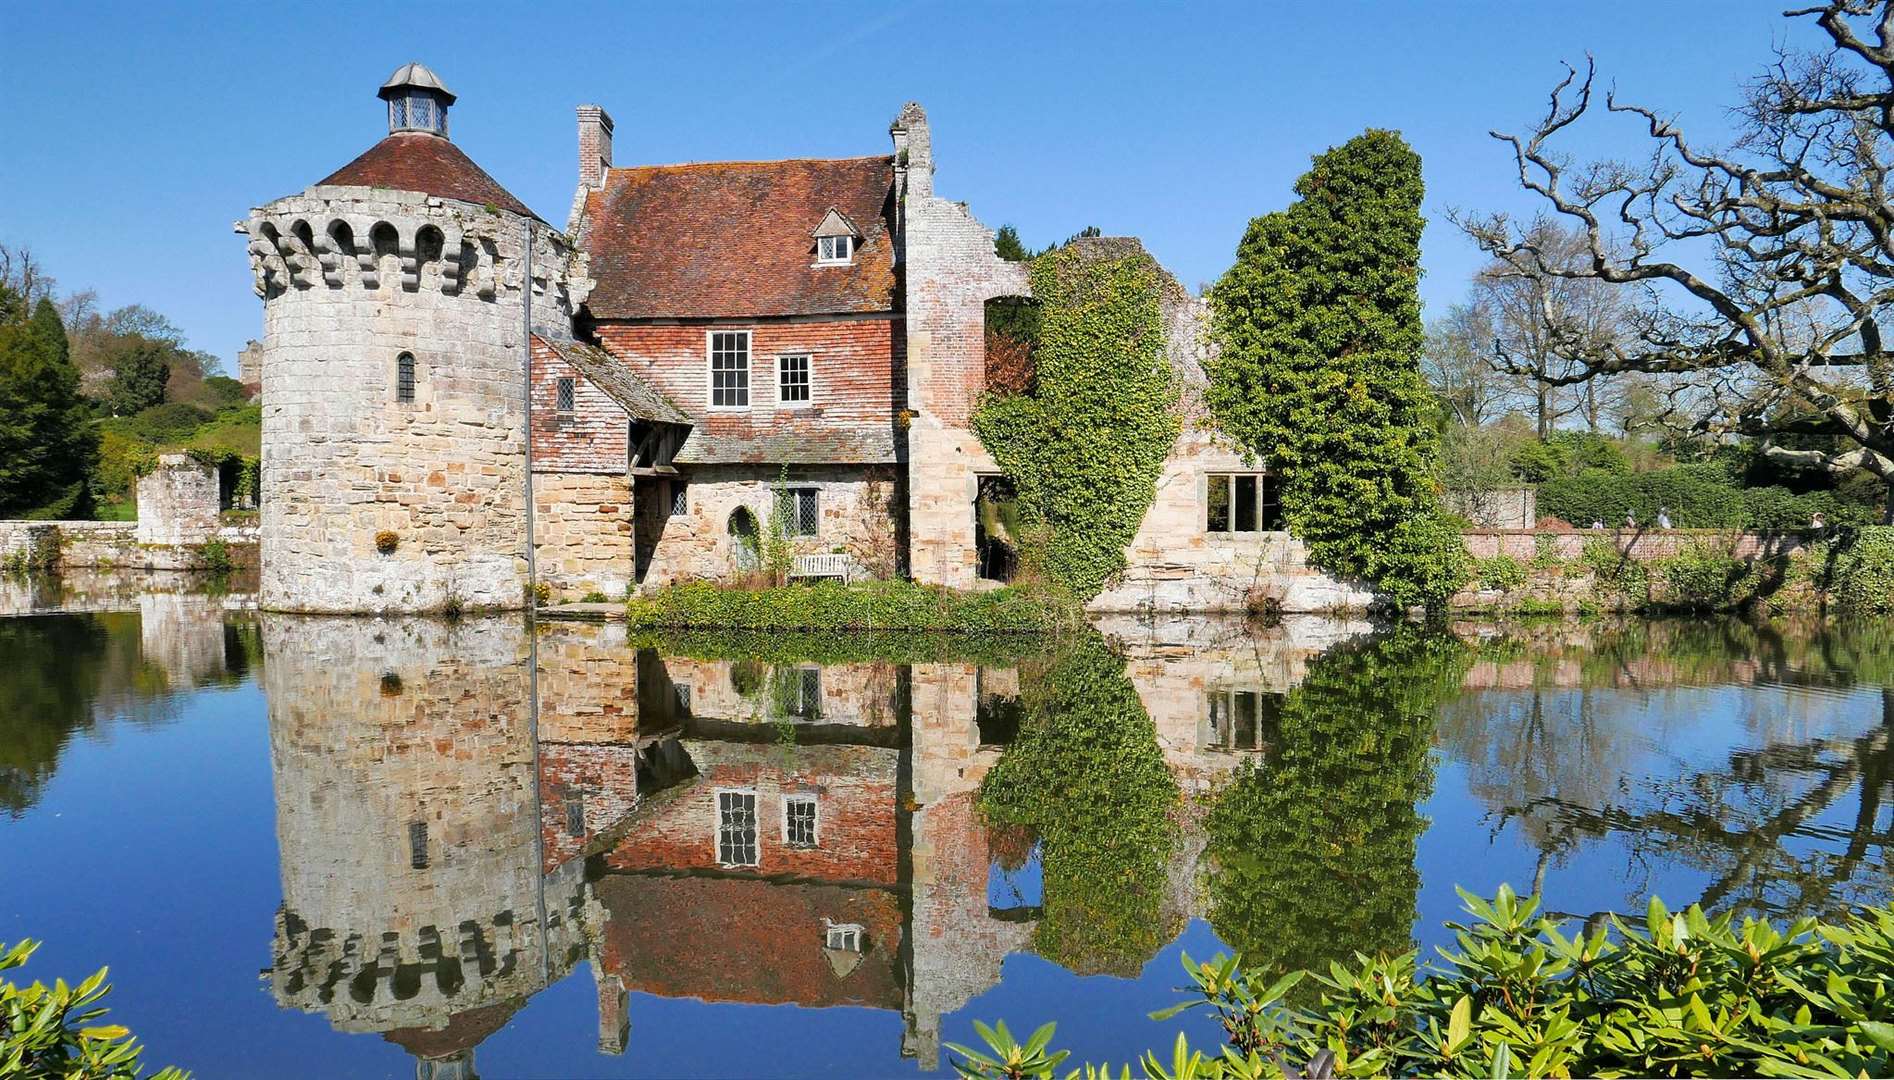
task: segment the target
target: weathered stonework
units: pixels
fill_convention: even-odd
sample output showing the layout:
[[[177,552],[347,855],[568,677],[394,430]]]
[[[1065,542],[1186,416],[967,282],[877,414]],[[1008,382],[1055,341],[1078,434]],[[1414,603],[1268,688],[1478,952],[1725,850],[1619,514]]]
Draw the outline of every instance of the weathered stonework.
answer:
[[[163,454],[152,471],[138,480],[136,486],[137,524],[135,536],[138,543],[168,545],[201,544],[212,538],[221,524],[219,482],[216,469],[185,454]]]
[[[767,530],[775,516],[776,493],[781,486],[816,489],[819,518],[816,535],[789,537],[793,554],[847,553],[874,576],[891,576],[898,553],[897,536],[898,485],[892,468],[868,466],[732,466],[702,466],[689,471],[684,514],[668,514],[668,507],[656,507],[647,521],[656,534],[646,587],[693,580],[731,582],[746,573],[739,546],[730,529],[738,509],[746,510],[759,530]],[[639,478],[640,487],[651,481]]]
[[[612,599],[623,599],[631,585],[633,565],[632,484],[626,474],[574,473],[539,473],[534,480],[536,551],[538,581],[546,585],[555,597],[572,600],[596,591]]]
[[[259,208],[239,228],[248,235],[256,290],[265,302],[263,349],[263,605],[269,609],[320,612],[403,612],[459,607],[511,608],[526,603],[524,495],[524,303],[530,287],[535,325],[563,338],[589,283],[561,235],[542,223],[493,207],[381,188],[318,186]],[[399,364],[403,354],[413,356],[412,401],[399,400]],[[393,533],[394,551],[377,551],[377,536]],[[534,253],[529,275],[524,264],[529,230]]]

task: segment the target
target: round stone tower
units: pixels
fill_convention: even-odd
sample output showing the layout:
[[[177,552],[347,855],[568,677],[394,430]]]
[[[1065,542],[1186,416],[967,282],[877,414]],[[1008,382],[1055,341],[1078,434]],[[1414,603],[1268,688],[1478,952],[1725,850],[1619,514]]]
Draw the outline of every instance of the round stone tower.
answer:
[[[527,600],[526,389],[528,296],[533,326],[569,336],[572,313],[590,283],[565,237],[535,215],[449,141],[447,115],[456,98],[428,68],[413,62],[398,69],[377,93],[387,104],[388,135],[362,155],[306,190],[257,208],[235,228],[246,235],[256,293],[265,301],[260,370],[262,408],[262,606],[272,610],[315,612],[415,612],[524,606]]]

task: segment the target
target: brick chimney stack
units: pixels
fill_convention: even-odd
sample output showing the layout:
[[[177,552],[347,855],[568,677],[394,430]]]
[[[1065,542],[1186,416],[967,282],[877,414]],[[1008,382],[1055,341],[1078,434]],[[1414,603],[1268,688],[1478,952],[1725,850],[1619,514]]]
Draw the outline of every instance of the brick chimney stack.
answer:
[[[581,105],[577,107],[579,146],[579,178],[581,187],[594,190],[603,187],[605,175],[612,165],[612,143],[613,121],[598,105]]]
[[[925,112],[917,102],[907,102],[890,128],[896,156],[895,169],[906,193],[924,197],[932,195],[933,162],[930,132]]]

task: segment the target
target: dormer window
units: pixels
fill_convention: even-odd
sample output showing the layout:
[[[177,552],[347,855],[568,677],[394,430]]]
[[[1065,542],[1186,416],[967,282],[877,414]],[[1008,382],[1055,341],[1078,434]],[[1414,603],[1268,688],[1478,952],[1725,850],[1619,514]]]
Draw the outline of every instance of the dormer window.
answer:
[[[848,263],[852,257],[852,235],[818,237],[818,263]]]
[[[855,252],[859,234],[852,224],[838,210],[831,208],[813,233],[816,240],[816,265],[844,265],[850,263]]]

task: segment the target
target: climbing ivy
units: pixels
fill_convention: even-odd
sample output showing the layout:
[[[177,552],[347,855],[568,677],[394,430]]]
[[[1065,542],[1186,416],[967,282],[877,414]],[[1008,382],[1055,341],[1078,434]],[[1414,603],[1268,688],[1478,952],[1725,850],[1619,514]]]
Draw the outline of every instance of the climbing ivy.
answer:
[[[974,431],[1016,488],[1022,528],[1044,548],[1038,554],[1047,577],[1083,600],[1094,596],[1125,567],[1124,553],[1153,497],[1162,464],[1180,429],[1175,412],[1176,390],[1167,357],[1159,300],[1164,278],[1158,264],[1134,241],[1082,240],[1038,256],[1031,265],[1031,286],[1039,307],[1033,353],[1036,375],[1031,392],[986,395],[971,418]]]
[[[1295,186],[1298,202],[1252,220],[1238,248],[1236,262],[1210,292],[1218,354],[1210,366],[1209,404],[1220,426],[1282,477],[1282,505],[1291,530],[1307,542],[1316,565],[1369,582],[1395,606],[1440,605],[1467,580],[1468,566],[1461,539],[1438,509],[1433,474],[1439,447],[1429,391],[1418,365],[1423,336],[1418,295],[1422,186],[1419,158],[1394,131],[1371,130],[1319,156]]]
[[[1166,911],[1167,864],[1178,837],[1172,817],[1180,792],[1165,763],[1153,723],[1125,672],[1125,662],[1093,631],[1086,631],[1051,657],[1021,666],[1025,723],[981,785],[980,805],[991,825],[1029,830],[1040,839],[1044,914],[1034,933],[1034,951],[1071,970],[1132,975],[1180,929],[1178,913]]]

